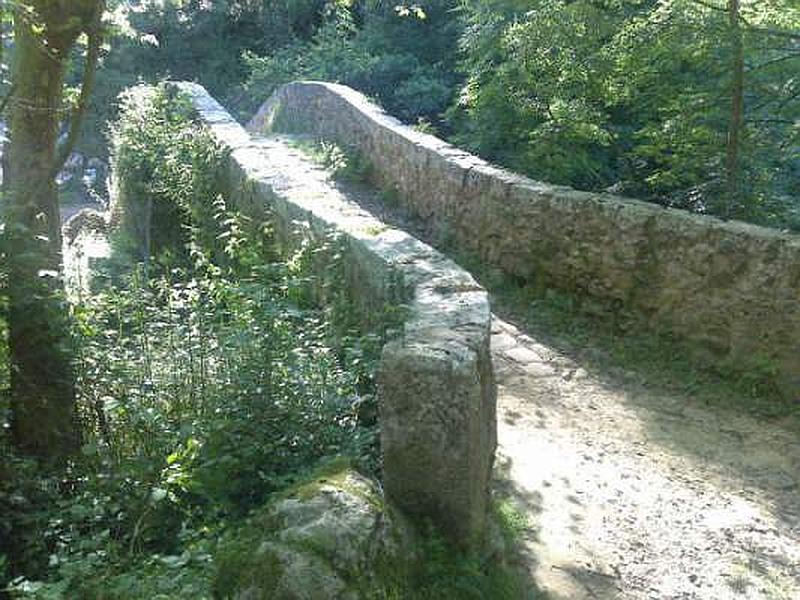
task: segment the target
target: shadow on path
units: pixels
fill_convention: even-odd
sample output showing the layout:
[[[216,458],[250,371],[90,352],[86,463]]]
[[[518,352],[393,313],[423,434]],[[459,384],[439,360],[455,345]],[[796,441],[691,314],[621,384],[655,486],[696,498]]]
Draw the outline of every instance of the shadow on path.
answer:
[[[506,479],[520,497],[536,499],[530,509],[537,524],[537,536],[525,541],[538,561],[530,565],[535,581],[554,598],[796,598],[800,593],[800,530],[796,516],[800,447],[792,433],[748,416],[697,405],[691,397],[675,397],[643,386],[615,385],[584,368],[581,363],[498,318],[493,326],[493,354],[498,384],[498,435]]]

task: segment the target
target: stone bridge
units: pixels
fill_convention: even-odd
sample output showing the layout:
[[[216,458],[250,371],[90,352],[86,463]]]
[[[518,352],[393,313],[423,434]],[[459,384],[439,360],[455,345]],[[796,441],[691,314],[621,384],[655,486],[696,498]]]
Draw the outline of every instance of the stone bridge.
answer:
[[[800,515],[795,498],[800,480],[800,446],[794,433],[762,424],[745,415],[714,412],[687,398],[617,385],[490,313],[488,296],[471,275],[429,245],[374,218],[282,134],[306,133],[356,149],[370,164],[372,182],[419,219],[435,243],[475,257],[519,281],[564,290],[601,305],[605,313],[684,340],[700,360],[738,365],[768,364],[788,395],[800,395],[800,236],[689,214],[623,198],[547,185],[501,170],[436,138],[405,127],[348,87],[301,81],[280,88],[261,108],[245,131],[200,85],[178,83],[218,141],[230,150],[230,197],[243,213],[261,216],[267,208],[285,250],[335,237],[344,263],[344,284],[365,325],[378,323],[389,308],[404,307],[404,321],[383,352],[378,375],[385,495],[408,513],[431,519],[461,547],[479,548],[486,540],[490,488],[512,498],[521,510],[535,518],[525,531],[525,567],[532,574],[531,589],[545,588],[555,598],[719,598],[738,588],[766,590],[764,597],[789,598],[800,589]],[[333,256],[320,252],[319,268]]]
[[[434,249],[402,231],[388,227],[363,209],[329,181],[328,172],[313,163],[286,138],[247,133],[202,87],[191,84],[177,84],[191,98],[199,116],[219,142],[230,150],[229,197],[236,208],[248,216],[261,215],[266,207],[282,246],[288,252],[306,242],[322,249],[330,238],[338,239],[334,253],[316,252],[315,263],[322,275],[335,253],[343,256],[345,280],[336,284],[345,288],[364,325],[379,323],[388,309],[403,307],[407,313],[400,333],[384,347],[378,373],[383,482],[387,497],[407,513],[432,520],[459,546],[473,548],[483,545],[493,458],[496,445],[495,389],[490,352],[491,316],[487,294],[468,273]]]
[[[734,221],[730,222],[607,194],[584,192],[538,182],[496,167],[437,138],[406,127],[349,87],[319,82],[296,82],[282,87],[261,108],[248,127],[253,132],[307,132],[358,149],[372,163],[375,183],[394,192],[407,209],[427,222],[435,238],[522,281],[564,290],[603,305],[610,318],[635,319],[640,327],[688,340],[700,361],[731,364],[745,370],[760,365],[770,365],[787,394],[800,399],[800,236]]]

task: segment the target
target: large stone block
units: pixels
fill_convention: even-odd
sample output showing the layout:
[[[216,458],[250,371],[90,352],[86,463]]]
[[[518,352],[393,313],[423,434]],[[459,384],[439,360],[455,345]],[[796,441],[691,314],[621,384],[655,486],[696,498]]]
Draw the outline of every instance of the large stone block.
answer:
[[[429,343],[411,343],[406,340],[397,340],[385,346],[380,367],[381,402],[380,407],[381,437],[384,465],[384,483],[387,496],[409,514],[430,518],[463,547],[481,547],[488,505],[487,480],[490,474],[496,441],[494,423],[494,391],[489,355],[483,356],[458,341],[443,342],[437,346]]]

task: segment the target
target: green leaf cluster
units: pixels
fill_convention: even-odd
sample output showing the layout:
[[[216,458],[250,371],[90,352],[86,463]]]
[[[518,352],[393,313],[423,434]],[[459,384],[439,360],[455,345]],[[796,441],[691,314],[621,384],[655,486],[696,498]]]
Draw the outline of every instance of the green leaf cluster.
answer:
[[[800,11],[787,5],[780,11],[769,3],[744,2],[736,31],[741,31],[745,61],[745,110],[740,155],[742,187],[740,197],[732,197],[726,186],[726,158],[733,80],[732,27],[727,5],[719,2],[626,0],[540,0],[522,3],[512,0],[463,0],[461,14],[466,26],[461,39],[466,80],[458,104],[449,112],[456,131],[455,140],[490,158],[539,179],[586,189],[617,191],[667,205],[781,227],[798,228],[798,119],[800,115],[800,89],[796,75],[800,57]]]
[[[422,119],[441,126],[443,113],[452,99],[460,76],[455,72],[457,43],[460,25],[451,12],[455,4],[448,0],[431,0],[408,7],[372,2],[331,4],[323,14],[323,21],[311,36],[260,55],[246,52],[245,59],[250,72],[242,90],[248,101],[243,107],[252,112],[279,85],[297,79],[313,79],[344,83],[357,89],[376,99],[393,114],[406,121],[414,123]]]

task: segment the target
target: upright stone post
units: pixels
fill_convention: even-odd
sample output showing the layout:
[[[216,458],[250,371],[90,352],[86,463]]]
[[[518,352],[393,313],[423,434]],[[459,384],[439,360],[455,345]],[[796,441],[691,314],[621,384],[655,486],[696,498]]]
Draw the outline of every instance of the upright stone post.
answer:
[[[489,330],[490,314],[484,291],[457,292],[445,291],[432,294],[441,303],[440,322],[434,326],[429,319],[417,314],[408,320],[404,336],[384,346],[379,375],[380,420],[385,493],[388,499],[407,513],[432,522],[455,544],[466,550],[478,550],[484,544],[491,472],[496,442],[496,394],[489,348]],[[454,306],[465,310],[448,312]],[[436,302],[425,302],[432,309]],[[473,322],[463,322],[464,315]],[[419,308],[420,301],[411,306]]]

